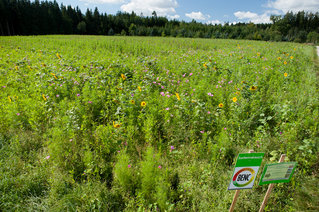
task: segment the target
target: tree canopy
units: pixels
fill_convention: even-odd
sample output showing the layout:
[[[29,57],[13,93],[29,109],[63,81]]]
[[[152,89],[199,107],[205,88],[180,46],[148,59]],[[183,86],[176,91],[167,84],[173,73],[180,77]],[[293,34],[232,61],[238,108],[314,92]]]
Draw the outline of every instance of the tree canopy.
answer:
[[[199,38],[220,38],[282,41],[306,42],[319,43],[319,12],[314,13],[301,11],[296,13],[288,12],[282,16],[274,15],[270,16],[271,24],[266,24],[242,23],[232,24],[226,23],[222,25],[203,24],[194,20],[190,22],[171,20],[165,17],[158,17],[155,10],[150,17],[140,16],[133,12],[132,13],[120,12],[114,15],[99,12],[97,7],[93,10],[87,9],[84,15],[78,7],[74,8],[70,6],[58,5],[57,1],[42,1],[36,0],[32,2],[29,0],[0,0],[0,31],[1,35],[34,35],[57,34],[75,34],[98,35],[160,36],[184,37]]]

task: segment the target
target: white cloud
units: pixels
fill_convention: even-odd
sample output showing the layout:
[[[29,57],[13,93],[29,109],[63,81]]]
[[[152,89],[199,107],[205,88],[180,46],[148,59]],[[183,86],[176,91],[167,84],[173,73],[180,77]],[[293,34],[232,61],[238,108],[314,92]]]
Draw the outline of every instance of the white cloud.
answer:
[[[133,11],[137,14],[144,13],[142,14],[148,16],[152,15],[152,11],[156,11],[157,15],[160,16],[176,16],[176,12],[175,10],[178,6],[178,4],[176,0],[129,0],[131,1],[121,6],[121,10],[129,13]]]
[[[233,14],[240,20],[251,22],[256,23],[254,24],[263,23],[270,23],[270,14],[268,12],[262,13],[264,14],[259,15],[256,13],[255,13],[248,11],[246,12],[242,11],[238,11]]]
[[[237,18],[241,20],[244,19],[250,19],[258,17],[258,14],[247,11],[249,12],[247,12],[237,11],[239,12],[235,12],[234,14]]]
[[[272,9],[274,10],[268,10],[264,12],[271,15],[282,15],[282,12],[278,10]]]
[[[168,15],[167,17],[171,19],[176,19],[180,18],[180,16],[176,14],[177,15]]]
[[[270,1],[268,2],[267,7],[273,8],[284,12],[285,13],[289,11],[297,12],[302,10],[312,12],[318,12],[319,10],[319,1],[317,0],[276,0],[274,1]]]
[[[222,22],[218,20],[211,20],[206,23],[208,24],[212,24],[213,25],[218,24],[216,25],[221,24],[222,24]]]
[[[125,2],[125,0],[80,0],[80,1],[89,3],[102,4],[120,4]]]
[[[192,12],[190,13],[186,13],[185,15],[190,18],[192,19],[199,20],[205,20],[211,17],[209,15],[205,15],[200,12]]]

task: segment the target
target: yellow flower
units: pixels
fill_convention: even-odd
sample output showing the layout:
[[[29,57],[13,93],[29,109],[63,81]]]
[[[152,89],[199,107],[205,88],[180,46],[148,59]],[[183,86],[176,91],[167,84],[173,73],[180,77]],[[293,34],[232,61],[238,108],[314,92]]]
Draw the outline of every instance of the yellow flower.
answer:
[[[50,73],[51,75],[55,77],[55,79],[57,79],[56,75],[54,73]]]
[[[281,57],[276,58],[279,60],[281,60]]]
[[[43,99],[46,101],[47,101],[47,100],[44,94],[42,94]]]
[[[285,77],[289,76],[288,75],[285,71],[284,76]]]
[[[46,64],[42,63],[40,64],[44,67],[46,67]]]
[[[285,60],[284,62],[285,66],[287,63]]]
[[[291,56],[290,55],[290,59],[293,59],[295,57]]]
[[[233,102],[237,102],[237,98],[235,97],[233,97],[232,100]]]
[[[12,101],[10,97],[9,95],[8,98],[8,99],[11,104]]]
[[[138,89],[141,93],[141,89],[142,90],[140,86],[138,86]]]
[[[32,70],[32,67],[28,65],[27,68],[28,66],[29,70]]]
[[[253,91],[257,89],[257,86],[251,86],[250,89],[251,90]]]
[[[59,53],[56,53],[56,57],[57,55],[58,59],[61,59],[61,55],[60,57]]]
[[[118,124],[115,124],[114,120],[113,123],[114,128],[118,128],[122,125]]]
[[[223,103],[220,103],[218,106],[218,107],[223,108],[224,107]]]
[[[208,67],[205,62],[203,65],[205,68],[209,68]]]
[[[131,105],[132,104],[135,104],[135,101],[134,100],[130,100]]]
[[[258,51],[257,56],[260,56],[260,53]]]
[[[180,97],[178,93],[176,93],[176,96],[179,101],[180,101]]]
[[[142,101],[141,104],[142,107],[145,107],[146,106],[146,102],[144,101]]]
[[[289,53],[287,53],[286,56],[289,56]]]
[[[121,74],[121,77],[124,81],[126,78],[127,77],[123,74]]]
[[[18,70],[20,68],[17,66],[15,66],[15,69]]]

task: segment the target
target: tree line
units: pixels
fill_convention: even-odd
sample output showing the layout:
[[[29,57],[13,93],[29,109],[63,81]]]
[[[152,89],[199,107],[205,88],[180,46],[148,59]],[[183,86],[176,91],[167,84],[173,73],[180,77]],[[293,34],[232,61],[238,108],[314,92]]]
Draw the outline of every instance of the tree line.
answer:
[[[314,13],[301,11],[296,13],[288,12],[284,15],[272,15],[270,18],[272,22],[271,24],[264,23],[260,24],[248,23],[226,24],[203,24],[194,20],[189,22],[175,20],[170,20],[165,17],[158,17],[155,11],[149,16],[138,15],[134,13],[119,12],[114,15],[99,12],[97,8],[93,10],[87,9],[84,15],[78,7],[74,8],[70,6],[59,5],[56,1],[42,1],[36,0],[32,2],[29,0],[0,0],[0,31],[1,35],[34,35],[57,34],[74,34],[97,35],[118,35],[141,36],[168,36],[175,37],[208,38],[243,39],[273,41],[284,41],[319,43],[319,12]]]

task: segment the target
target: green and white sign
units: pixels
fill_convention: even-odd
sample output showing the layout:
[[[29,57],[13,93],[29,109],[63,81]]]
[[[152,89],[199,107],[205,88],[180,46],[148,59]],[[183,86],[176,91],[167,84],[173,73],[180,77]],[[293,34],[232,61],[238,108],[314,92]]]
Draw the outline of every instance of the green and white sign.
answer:
[[[264,155],[264,153],[242,153],[238,155],[238,156],[235,167],[230,184],[229,185],[228,190],[250,189],[253,187],[254,183],[255,180],[260,166]]]
[[[297,163],[295,162],[282,162],[284,163],[270,164],[266,164],[266,165],[262,174],[261,181],[260,179],[259,185],[261,185],[273,183],[281,183],[288,182],[290,181],[296,167]]]

